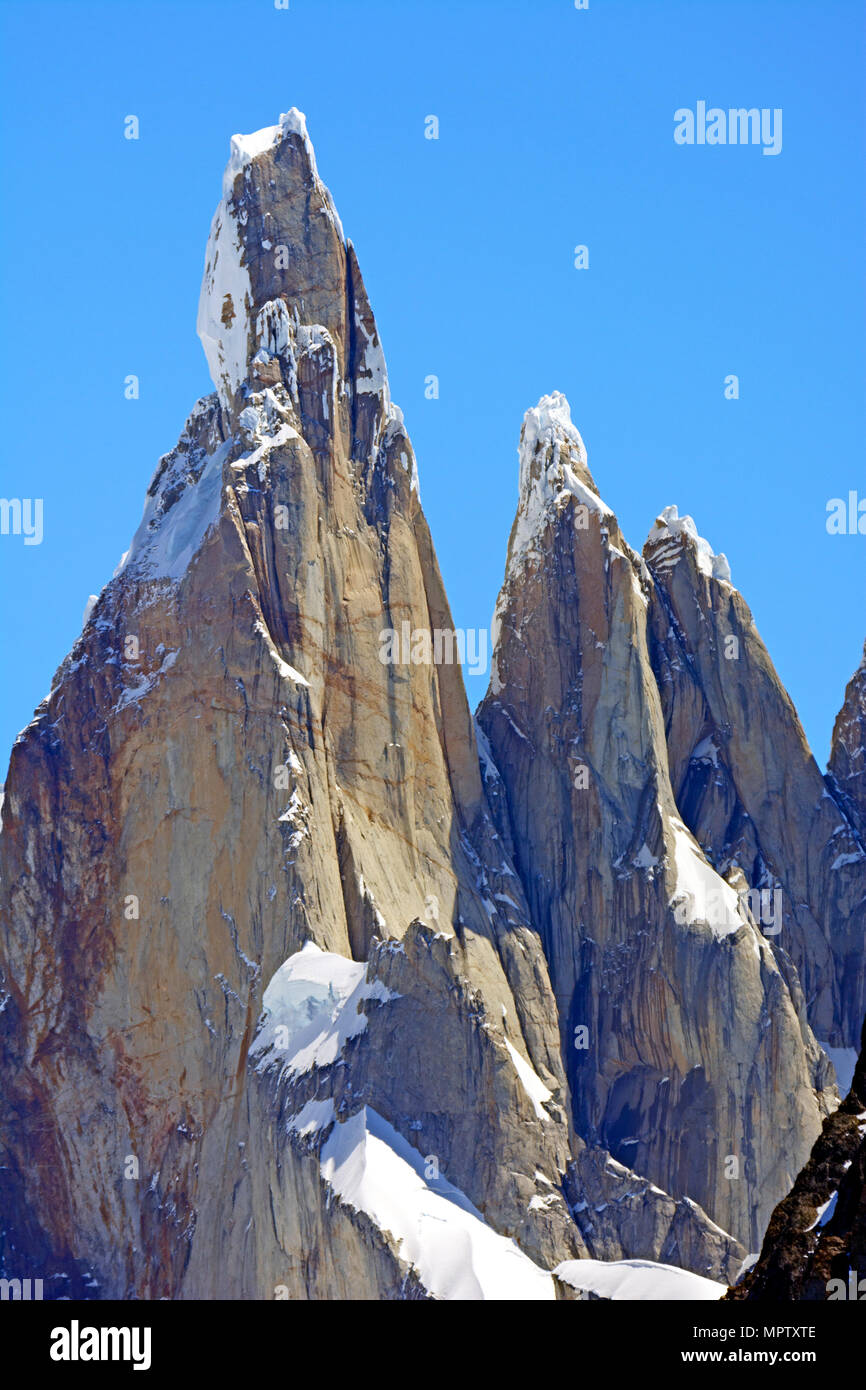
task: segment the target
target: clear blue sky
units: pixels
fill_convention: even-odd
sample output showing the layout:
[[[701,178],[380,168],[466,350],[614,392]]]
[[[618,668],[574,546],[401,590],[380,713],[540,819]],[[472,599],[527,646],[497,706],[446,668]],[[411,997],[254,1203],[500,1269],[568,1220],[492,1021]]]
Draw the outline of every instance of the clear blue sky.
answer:
[[[39,547],[0,536],[1,762],[78,633],[87,596],[105,584],[135,530],[157,457],[174,445],[192,403],[212,388],[194,326],[204,249],[232,133],[271,124],[292,104],[306,112],[320,170],[356,246],[387,355],[393,397],[403,408],[420,463],[421,491],[458,626],[489,623],[516,501],[518,432],[524,410],[554,388],[567,393],[600,490],[638,549],[659,509],[673,501],[728,558],[820,760],[866,632],[866,537],[826,535],[826,500],[866,488],[864,460],[864,7],[859,0],[597,0],[578,12],[571,0],[295,1],[283,12],[269,0],[150,0],[149,4],[0,1],[5,212],[0,227],[4,329],[0,379],[4,431],[0,495],[44,498],[45,538]],[[697,104],[783,108],[783,153],[766,158],[758,148],[676,146],[673,111]],[[123,139],[125,115],[140,117],[140,141]],[[590,246],[590,269],[573,269],[575,244]],[[141,399],[124,400],[126,374],[140,376]],[[726,374],[740,376],[740,400],[724,400]],[[440,140],[423,139],[426,115],[440,117]],[[424,378],[439,375],[441,399],[425,400]]]

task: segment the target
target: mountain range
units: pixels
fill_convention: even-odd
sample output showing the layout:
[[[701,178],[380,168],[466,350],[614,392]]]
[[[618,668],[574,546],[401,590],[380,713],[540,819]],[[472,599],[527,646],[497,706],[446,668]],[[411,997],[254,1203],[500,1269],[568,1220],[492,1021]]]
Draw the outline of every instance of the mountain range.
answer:
[[[863,1056],[854,1076],[866,1001],[866,651],[836,722],[828,771],[822,774],[728,564],[674,506],[663,505],[641,550],[632,549],[598,488],[566,398],[554,390],[526,412],[519,433],[519,497],[493,622],[489,688],[474,717],[465,696],[456,634],[420,497],[418,467],[401,411],[391,400],[383,350],[356,256],[317,168],[304,117],[293,109],[267,130],[234,138],[207,247],[197,326],[216,391],[194,405],[176,446],[158,462],[132,542],[10,757],[0,840],[0,1274],[43,1278],[50,1298],[556,1299],[730,1297],[807,1297],[863,1268]]]

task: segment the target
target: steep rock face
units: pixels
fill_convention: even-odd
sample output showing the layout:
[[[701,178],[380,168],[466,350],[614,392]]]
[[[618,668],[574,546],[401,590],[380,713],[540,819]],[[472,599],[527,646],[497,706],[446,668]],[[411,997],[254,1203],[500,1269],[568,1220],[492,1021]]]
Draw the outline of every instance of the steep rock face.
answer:
[[[691,522],[670,508],[657,520],[643,551],[654,580],[649,613],[651,659],[662,698],[672,786],[683,818],[718,872],[753,891],[752,905],[784,971],[786,954],[796,964],[813,1028],[819,1040],[836,1048],[856,1045],[866,1003],[866,970],[863,947],[866,930],[866,853],[856,828],[826,784],[809,749],[798,716],[777,675],[743,596],[731,584],[726,560],[713,554]],[[854,722],[848,726],[855,757]]]
[[[524,1163],[531,1196],[536,1165],[557,1181],[569,1154],[555,1016],[540,946],[485,807],[471,722],[457,665],[382,661],[382,631],[451,629],[448,608],[419,501],[412,448],[390,398],[379,341],[356,262],[318,177],[301,118],[292,112],[278,128],[236,141],[210,240],[199,322],[220,394],[197,405],[177,448],[160,462],[134,544],[11,758],[2,840],[5,1133],[14,1203],[51,1251],[93,1271],[101,1291],[162,1295],[184,1291],[191,1246],[215,1266],[227,1260],[218,1224],[199,1225],[201,1204],[240,1181],[246,1061],[269,978],[305,942],[366,961],[375,935],[401,938],[413,918],[428,915],[454,945],[449,987],[483,997],[465,1030],[489,1029],[516,1090],[522,1064],[551,1098],[541,1152]],[[489,1153],[468,1184],[490,1217],[513,1178],[500,1143],[520,1109],[503,1102],[483,1122]],[[428,1064],[412,1101],[423,1111],[438,1068]],[[127,1155],[140,1165],[138,1183],[123,1178]],[[440,1147],[460,1146],[443,1116]]]
[[[520,442],[520,500],[509,543],[505,581],[497,604],[491,685],[477,716],[489,747],[487,780],[504,836],[507,824],[533,921],[541,933],[553,982],[578,1132],[674,1195],[696,1199],[716,1222],[754,1249],[773,1207],[818,1132],[831,1072],[809,1029],[794,971],[781,969],[770,945],[737,895],[741,884],[719,878],[682,821],[669,777],[663,709],[649,654],[648,611],[655,602],[653,575],[623,539],[613,511],[600,499],[564,397],[554,393],[526,414]]]
[[[757,1264],[726,1296],[733,1301],[862,1301],[866,1296],[866,1027],[865,1023],[850,1090],[840,1107],[826,1119],[811,1154],[790,1191],[773,1213]],[[864,658],[847,687],[843,706],[835,722],[828,769],[829,789],[862,839],[866,821],[864,754],[866,727],[866,648]],[[851,969],[861,969],[862,945],[858,952],[856,941],[851,944]],[[838,1056],[847,1061],[844,1049]]]
[[[482,783],[475,735],[450,641],[451,619],[419,498],[413,449],[390,397],[382,349],[353,250],[318,175],[302,117],[291,111],[276,127],[235,140],[208,247],[198,324],[218,393],[197,403],[177,446],[159,462],[135,538],[10,760],[0,846],[0,1263],[45,1270],[50,1292],[103,1297],[401,1297],[554,1296],[552,1266],[596,1251],[651,1258],[674,1237],[698,1270],[729,1277],[739,1248],[694,1207],[649,1190],[640,1223],[584,1215],[555,999],[506,833],[495,824]],[[611,1203],[634,1192],[635,1176],[622,1168],[603,1178]]]
[[[731,1282],[737,1278],[747,1254],[745,1248],[712,1222],[695,1202],[686,1197],[676,1201],[645,1179],[627,1170],[603,1149],[587,1146],[580,1151],[569,1181],[573,1191],[572,1209],[592,1257],[601,1260],[618,1260],[620,1250],[643,1250],[642,1258],[681,1268],[711,1279]]]
[[[846,689],[844,702],[835,722],[828,768],[836,794],[841,799],[850,818],[858,827],[862,841],[866,838],[866,643],[863,658]]]
[[[730,1301],[866,1300],[866,1024],[850,1093],[838,1109],[824,1121],[822,1132],[790,1192],[773,1213],[757,1264],[726,1296]]]

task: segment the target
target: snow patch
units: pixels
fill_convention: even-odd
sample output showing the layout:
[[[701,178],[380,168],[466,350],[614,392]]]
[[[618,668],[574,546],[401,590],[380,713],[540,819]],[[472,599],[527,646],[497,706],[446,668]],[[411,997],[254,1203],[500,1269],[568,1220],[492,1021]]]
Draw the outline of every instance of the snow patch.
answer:
[[[854,863],[860,863],[866,857],[862,850],[855,852],[837,855],[831,867],[831,872]]]
[[[267,629],[262,621],[257,620],[253,630],[263,637],[270,656],[276,667],[281,678],[290,680],[295,684],[309,689],[309,683],[305,677],[281,657]]]
[[[690,761],[695,762],[706,761],[711,762],[715,768],[719,768],[719,749],[710,735],[699,742],[692,753]]]
[[[262,349],[269,355],[285,354],[292,339],[292,322],[285,301],[281,299],[266,301],[256,316],[255,328],[256,340],[260,346],[260,352],[255,355],[259,358]]]
[[[224,442],[207,460],[196,482],[189,481],[177,500],[166,512],[160,514],[161,490],[146,499],[144,514],[127,553],[116,573],[134,569],[144,578],[166,578],[176,580],[182,577],[211,529],[219,521],[223,466],[233,443],[231,439]]]
[[[477,720],[473,715],[473,722],[483,779],[495,783],[501,782],[501,778],[495,763],[491,746],[486,734]]]
[[[157,685],[160,677],[173,666],[179,653],[179,648],[166,653],[158,669],[150,673],[137,673],[137,683],[124,689],[117,703],[111,713],[116,714],[128,706],[139,703],[140,699]]]
[[[369,332],[362,318],[356,311],[355,316],[356,327],[362,332],[366,341],[363,360],[355,382],[355,389],[359,394],[370,393],[381,395],[386,416],[389,412],[390,396],[387,369],[383,350],[376,330]]]
[[[337,1060],[347,1042],[365,1031],[368,1019],[360,1006],[366,999],[384,1003],[399,997],[377,980],[367,983],[367,963],[352,961],[335,953],[323,951],[311,941],[280,965],[265,990],[260,1028],[250,1048],[256,1067],[262,1069],[277,1060],[289,1074],[305,1073],[316,1067],[328,1067]]]
[[[303,1137],[309,1137],[314,1133],[325,1129],[330,1124],[335,1122],[335,1115],[334,1102],[330,1097],[324,1100],[312,1100],[306,1103],[300,1112],[289,1120],[287,1128],[290,1132],[295,1133]]]
[[[216,209],[209,234],[197,318],[197,332],[206,356],[211,377],[224,407],[228,409],[235,391],[247,375],[249,329],[249,315],[252,304],[252,288],[248,270],[243,261],[245,250],[240,226],[231,204],[224,198]]]
[[[676,886],[669,900],[669,906],[679,905],[679,911],[689,925],[697,921],[707,922],[719,939],[736,931],[744,923],[739,911],[739,900],[736,891],[718,875],[708,862],[691,833],[681,820],[671,816],[669,822],[674,834],[674,858],[676,874]]]
[[[654,868],[658,865],[659,861],[657,857],[653,856],[645,841],[640,848],[632,861],[635,867],[643,869],[649,869]]]
[[[587,1259],[563,1262],[553,1271],[558,1278],[575,1289],[591,1292],[614,1301],[717,1301],[727,1292],[727,1285],[670,1265],[644,1260],[605,1261]]]
[[[523,1087],[533,1106],[537,1117],[543,1121],[548,1121],[550,1117],[544,1108],[544,1102],[549,1101],[552,1094],[539,1077],[527,1060],[519,1054],[508,1038],[504,1038],[505,1046],[508,1051]]]
[[[480,1300],[553,1301],[555,1294],[552,1278],[524,1254],[513,1241],[494,1232],[464,1194],[442,1177],[436,1180],[434,1189],[425,1178],[423,1157],[375,1111],[366,1107],[332,1130],[320,1153],[321,1174],[344,1203],[367,1214],[380,1230],[390,1233],[399,1248],[400,1257],[415,1267],[422,1282],[434,1298],[445,1300]]]

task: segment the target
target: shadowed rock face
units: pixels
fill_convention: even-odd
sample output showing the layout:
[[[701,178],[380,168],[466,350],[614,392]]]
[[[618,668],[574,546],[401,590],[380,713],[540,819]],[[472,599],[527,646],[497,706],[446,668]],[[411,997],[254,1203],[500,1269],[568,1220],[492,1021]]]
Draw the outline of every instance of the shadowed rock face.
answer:
[[[651,659],[662,700],[672,785],[683,818],[717,871],[755,891],[754,905],[784,970],[786,955],[796,966],[816,1037],[834,1047],[856,1047],[866,1003],[866,852],[855,821],[835,787],[823,778],[810,751],[798,717],[756,629],[749,607],[736,589],[714,575],[704,542],[677,517],[659,519],[643,550],[655,582],[649,616]],[[856,804],[858,752],[863,723],[863,679],[858,675],[851,683],[834,738],[834,759],[851,801]]]
[[[720,878],[685,825],[681,767],[669,760],[662,652],[651,662],[652,624],[664,601],[654,571],[625,543],[614,515],[599,496],[564,398],[555,394],[527,413],[521,440],[520,496],[497,613],[492,682],[478,715],[498,776],[490,773],[491,801],[510,830],[518,872],[547,954],[559,1017],[577,1130],[673,1194],[694,1197],[720,1225],[754,1247],[776,1202],[812,1145],[830,1097],[831,1071],[809,1028],[796,971],[772,946],[737,897],[748,884],[740,873]],[[707,581],[719,605],[740,604],[722,557]],[[833,979],[828,943],[818,937],[819,961]]]
[[[692,1202],[674,1201],[575,1136],[548,962],[513,859],[509,828],[495,822],[480,775],[475,735],[457,665],[395,657],[383,634],[450,632],[451,616],[419,500],[413,449],[389,393],[381,346],[355,257],[317,172],[302,117],[293,111],[271,130],[236,139],[208,248],[198,325],[218,391],[195,406],[177,446],[159,462],[136,538],[11,756],[0,839],[0,1251],[3,1272],[44,1272],[49,1293],[104,1297],[483,1297],[501,1261],[540,1296],[554,1296],[547,1269],[583,1254],[659,1258],[674,1251],[696,1271],[731,1279],[743,1250]],[[783,986],[769,1005],[749,963],[742,986],[747,1031],[761,1009],[770,1022],[742,1075],[774,1064],[787,1105],[778,1119],[792,1150],[818,1124],[815,1100],[802,1095],[806,1043]],[[410,1243],[389,1203],[397,1191],[411,1214],[420,1199],[461,1216],[459,1277]],[[697,1071],[703,1022],[675,1021],[676,1100],[658,1112],[712,1123],[714,1078]],[[638,788],[622,799],[656,855],[671,832]],[[712,992],[720,971],[716,943],[695,927],[696,989]],[[712,1191],[700,1156],[670,1160],[681,1192]],[[724,951],[750,963],[767,950],[747,923]],[[665,758],[656,697],[637,754]],[[579,1112],[597,1119],[618,1066],[614,1060]],[[634,918],[654,896],[639,874],[625,891]],[[742,1129],[727,1092],[721,1106],[735,1135]],[[548,933],[555,969],[569,948]],[[692,1144],[684,1132],[668,1139],[678,1155]],[[275,985],[289,962],[288,994]]]
[[[821,1134],[792,1188],[773,1213],[756,1266],[726,1297],[732,1300],[862,1301],[866,1295],[866,1022],[850,1090],[840,1107],[824,1121]],[[866,656],[847,687],[844,704],[835,724],[829,764],[829,787],[862,838],[864,823],[864,731],[866,727]],[[841,979],[843,992],[852,979],[857,985],[862,979],[864,944],[850,933]]]
[[[843,803],[851,819],[859,828],[861,840],[866,840],[866,644],[864,644],[864,655],[859,667],[846,688],[844,703],[835,723],[828,767],[835,793]]]
[[[726,1298],[733,1301],[842,1301],[866,1298],[866,1025],[850,1092],[837,1110],[824,1121],[822,1131],[792,1189],[774,1211],[757,1263],[736,1287],[729,1290]]]

